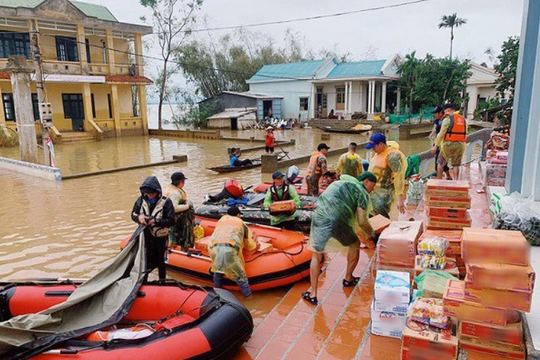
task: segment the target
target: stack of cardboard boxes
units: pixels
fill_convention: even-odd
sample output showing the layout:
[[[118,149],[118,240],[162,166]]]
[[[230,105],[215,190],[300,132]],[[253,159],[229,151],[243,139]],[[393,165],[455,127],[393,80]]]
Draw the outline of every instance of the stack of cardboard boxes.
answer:
[[[419,240],[420,244],[424,239],[435,238],[442,238],[448,240],[448,246],[445,253],[447,260],[447,265],[444,270],[457,277],[465,277],[466,269],[464,261],[461,255],[461,244],[462,230],[437,230],[427,229],[422,235]]]
[[[470,184],[466,181],[451,181],[447,180],[429,179],[426,185],[426,199],[427,211],[429,220],[428,225],[428,229],[460,229],[471,226],[471,219],[467,211],[471,206],[471,199],[469,195]]]
[[[487,152],[487,157],[485,167],[485,171],[483,174],[484,182],[484,186],[504,186],[507,168],[508,155],[508,151],[492,151]]]
[[[520,311],[530,311],[535,274],[530,264],[530,246],[520,232],[499,230],[466,228],[462,235],[462,256],[466,264],[466,274],[465,281],[449,280],[443,297],[445,314],[460,321],[458,337],[462,348],[468,351],[495,355],[499,358],[524,359],[526,357]]]

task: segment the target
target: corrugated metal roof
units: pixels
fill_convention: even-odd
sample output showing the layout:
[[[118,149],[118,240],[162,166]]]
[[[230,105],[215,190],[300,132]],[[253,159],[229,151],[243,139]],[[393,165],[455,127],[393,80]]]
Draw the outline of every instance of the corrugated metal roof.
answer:
[[[73,0],[69,0],[70,2],[87,16],[90,17],[94,17],[106,21],[119,22],[112,13],[111,13],[107,7],[100,5],[94,4],[78,1]],[[33,9],[42,4],[46,0],[0,0],[0,7],[19,8],[26,8]]]
[[[277,80],[281,78],[287,79],[302,78],[309,78],[314,76],[319,68],[324,62],[326,60],[314,60],[312,61],[306,61],[302,62],[278,64],[265,65],[249,80]]]
[[[325,78],[345,78],[365,76],[374,75],[382,75],[382,68],[386,62],[386,60],[376,60],[372,61],[366,61],[345,63],[341,63],[336,66]]]
[[[229,109],[225,109],[225,111],[213,115],[209,117],[207,117],[207,120],[221,119],[228,118],[236,118],[245,116],[251,114],[255,114],[257,109],[255,108],[249,108],[239,109],[231,108]]]
[[[242,96],[257,99],[282,99],[283,97],[284,96],[276,95],[270,95],[257,93],[249,92],[241,92],[227,91],[223,91],[223,93],[228,94]]]

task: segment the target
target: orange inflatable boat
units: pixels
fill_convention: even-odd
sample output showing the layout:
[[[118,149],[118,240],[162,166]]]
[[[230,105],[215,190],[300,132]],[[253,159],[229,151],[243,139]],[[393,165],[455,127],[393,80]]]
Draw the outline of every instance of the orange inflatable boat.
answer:
[[[257,291],[291,284],[299,281],[309,276],[312,251],[307,248],[307,237],[301,233],[268,226],[249,224],[250,229],[256,233],[261,246],[256,252],[250,255],[245,255],[245,270],[252,290]],[[212,284],[212,276],[211,271],[212,263],[207,247],[211,235],[218,220],[196,217],[204,229],[204,237],[196,242],[196,248],[185,252],[178,248],[170,248],[167,265],[170,269],[206,284]],[[224,287],[230,290],[240,290],[235,282],[225,278]],[[123,248],[127,239],[122,244]]]
[[[164,360],[228,358],[233,355],[252,334],[253,326],[252,318],[248,310],[236,300],[234,296],[225,290],[188,286],[172,280],[163,282],[147,283],[141,287],[132,306],[120,323],[106,329],[91,329],[85,336],[63,342],[55,348],[50,349],[29,358],[36,360],[72,359],[77,360],[96,360],[111,359],[118,360],[149,359]],[[5,284],[0,290],[0,321],[5,321],[14,316],[38,312],[65,301],[80,284],[67,281],[51,281],[44,283],[17,283]],[[16,353],[10,353],[7,358],[14,359],[29,357]]]

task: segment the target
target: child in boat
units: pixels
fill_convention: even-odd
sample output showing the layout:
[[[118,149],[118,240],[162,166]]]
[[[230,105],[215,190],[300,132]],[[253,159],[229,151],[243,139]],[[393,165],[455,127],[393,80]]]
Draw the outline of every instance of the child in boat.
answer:
[[[252,161],[250,159],[240,160],[241,153],[240,148],[232,148],[231,151],[230,158],[230,162],[229,166],[232,168],[233,167],[237,167],[241,166],[252,165]]]

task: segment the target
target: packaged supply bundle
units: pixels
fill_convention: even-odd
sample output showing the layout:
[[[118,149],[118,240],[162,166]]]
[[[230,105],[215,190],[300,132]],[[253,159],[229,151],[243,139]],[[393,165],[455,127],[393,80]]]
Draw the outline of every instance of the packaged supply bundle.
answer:
[[[422,221],[393,221],[381,234],[377,246],[377,254],[378,264],[388,266],[403,267],[411,269],[414,267],[418,239],[423,229]]]
[[[530,246],[520,231],[497,230],[491,229],[467,228],[463,230],[462,239],[462,257],[467,262],[476,262],[474,261],[508,264],[513,265],[528,266],[530,262]]]
[[[471,287],[482,288],[488,288],[502,290],[529,292],[533,292],[535,281],[535,271],[530,265],[526,266],[522,266],[494,263],[485,263],[467,262],[467,274],[465,280]]]
[[[517,322],[508,324],[504,327],[495,327],[477,322],[469,321],[461,321],[459,325],[459,335],[477,338],[500,343],[504,343],[517,346],[522,346],[523,342],[523,324],[521,320]]]
[[[417,296],[422,297],[437,298],[442,299],[444,291],[446,287],[448,280],[459,280],[455,277],[447,272],[432,270],[425,270],[420,275],[416,276],[414,280],[416,284],[417,288]]]
[[[424,232],[420,238],[420,243],[424,239],[433,237],[442,238],[448,240],[448,245],[445,256],[457,257],[455,255],[461,256],[461,244],[462,230],[435,230],[429,229]]]
[[[444,315],[443,299],[433,298],[428,298],[418,297],[412,306],[411,315],[411,319],[420,323],[433,326],[438,328],[443,329],[447,328],[449,324],[448,316]]]
[[[471,198],[469,197],[457,198],[453,198],[445,196],[433,196],[429,195],[426,199],[426,204],[430,207],[452,208],[465,209],[470,209],[471,205]]]
[[[433,236],[435,237],[430,237],[422,236],[419,242],[418,247],[418,255],[432,255],[441,257],[445,256],[449,243],[448,239],[441,237]]]
[[[531,308],[532,298],[532,291],[518,291],[493,289],[476,286],[469,282],[465,282],[465,298],[467,301],[478,302],[490,307],[505,309],[509,309],[529,312]]]
[[[418,255],[417,257],[420,268],[424,269],[441,270],[445,269],[446,263],[446,257],[444,256],[419,255]]]
[[[434,207],[430,207],[428,210],[428,217],[439,218],[459,219],[463,220],[467,220],[467,209],[450,208]]]
[[[376,215],[369,219],[369,222],[373,229],[376,234],[379,234],[391,224],[391,220],[381,215]]]
[[[524,345],[520,346],[510,345],[504,344],[497,342],[484,340],[477,338],[466,336],[461,336],[459,340],[461,348],[469,351],[473,351],[496,356],[501,359],[507,359],[526,360],[526,351]]]
[[[452,322],[445,329],[441,329],[419,323],[408,317],[403,333],[402,342],[402,354],[411,359],[418,359],[418,354],[429,354],[429,359],[447,360],[448,359],[456,359],[458,354],[457,323]],[[415,357],[410,357],[411,354]]]
[[[433,196],[458,197],[466,198],[469,197],[469,193],[470,185],[467,181],[453,180],[449,180],[429,179],[426,184],[426,195]]]

